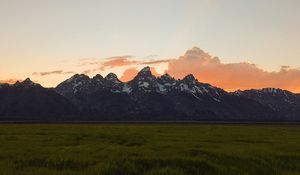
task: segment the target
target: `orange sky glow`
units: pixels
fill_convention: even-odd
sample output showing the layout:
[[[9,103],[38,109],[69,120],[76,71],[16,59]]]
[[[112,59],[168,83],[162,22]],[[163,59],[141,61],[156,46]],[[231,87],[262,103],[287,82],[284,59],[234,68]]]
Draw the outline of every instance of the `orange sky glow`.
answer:
[[[18,80],[23,80],[27,77],[45,87],[54,87],[76,73],[82,73],[91,77],[97,74],[104,76],[113,71],[123,81],[129,81],[145,66],[151,67],[153,74],[157,76],[167,73],[179,80],[188,74],[193,74],[198,80],[224,89],[228,91],[241,90],[254,88],[258,89],[268,87],[280,88],[300,93],[300,17],[300,0],[229,0],[154,0],[150,1],[136,0],[111,0],[107,1],[101,0],[78,0],[70,2],[70,0],[50,0],[46,1],[32,0],[28,1],[12,0],[0,1],[0,73],[0,83],[14,83]]]
[[[181,79],[188,74],[193,74],[198,80],[202,82],[209,83],[215,86],[220,87],[228,91],[234,91],[239,89],[243,90],[248,89],[258,89],[267,87],[271,87],[285,89],[295,92],[300,92],[300,69],[294,69],[287,66],[283,66],[279,71],[266,71],[260,68],[256,65],[251,63],[246,62],[236,63],[222,63],[218,57],[213,57],[199,48],[195,47],[186,52],[185,54],[177,59],[170,60],[165,71],[163,72],[170,74],[176,78]],[[134,68],[130,68],[126,70],[121,78],[124,82],[129,80],[137,74],[138,70]],[[153,67],[153,72],[155,68]]]
[[[287,66],[282,66],[280,70],[276,71],[267,71],[260,68],[255,64],[247,62],[233,63],[222,63],[220,58],[212,56],[204,51],[197,47],[188,50],[181,56],[177,58],[154,60],[153,59],[140,61],[142,60],[129,56],[118,56],[100,60],[89,59],[79,63],[78,66],[83,70],[78,73],[84,73],[90,76],[93,76],[98,73],[102,74],[104,76],[110,72],[116,72],[121,81],[127,82],[134,78],[140,69],[146,66],[150,66],[153,74],[158,77],[165,73],[169,74],[177,79],[181,79],[189,74],[193,74],[199,81],[211,84],[215,86],[220,87],[228,91],[234,91],[239,89],[243,90],[248,89],[259,89],[267,87],[271,87],[285,89],[294,92],[300,92],[300,69],[294,68]],[[62,76],[66,79],[77,72],[72,71],[56,70],[57,71],[41,72],[33,72],[32,76],[36,82],[40,82],[40,79],[45,79],[50,81],[51,77]],[[6,80],[1,80],[0,83],[7,83],[11,84],[15,83],[18,79],[8,79]],[[56,81],[54,86],[58,84]]]

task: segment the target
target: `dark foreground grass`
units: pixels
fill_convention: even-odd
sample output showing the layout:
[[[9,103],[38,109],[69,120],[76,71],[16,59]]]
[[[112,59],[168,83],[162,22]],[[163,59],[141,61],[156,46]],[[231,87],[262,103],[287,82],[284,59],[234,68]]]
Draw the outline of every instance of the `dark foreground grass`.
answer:
[[[238,174],[269,175],[291,175],[300,174],[300,125],[216,125],[194,124],[104,124],[90,125],[86,124],[46,125],[23,125],[0,125],[0,174],[11,175],[15,174],[46,175],[50,174],[61,175],[75,174],[108,175],[211,175],[225,174],[232,175]]]

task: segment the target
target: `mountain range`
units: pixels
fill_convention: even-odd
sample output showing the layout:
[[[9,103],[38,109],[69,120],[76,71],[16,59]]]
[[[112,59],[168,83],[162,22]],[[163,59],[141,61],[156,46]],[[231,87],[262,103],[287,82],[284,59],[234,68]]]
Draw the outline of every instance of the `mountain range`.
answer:
[[[224,90],[205,83],[199,82],[192,74],[188,75],[182,79],[176,79],[167,74],[157,77],[152,74],[149,67],[145,67],[130,82],[121,82],[113,72],[104,77],[98,74],[91,78],[83,74],[77,74],[64,81],[54,88],[45,88],[40,85],[35,83],[28,79],[22,82],[18,82],[12,85],[8,84],[0,84],[0,121],[41,121],[45,122],[68,121],[295,121],[300,120],[300,95],[284,90],[271,88],[244,90],[246,91],[227,92]]]

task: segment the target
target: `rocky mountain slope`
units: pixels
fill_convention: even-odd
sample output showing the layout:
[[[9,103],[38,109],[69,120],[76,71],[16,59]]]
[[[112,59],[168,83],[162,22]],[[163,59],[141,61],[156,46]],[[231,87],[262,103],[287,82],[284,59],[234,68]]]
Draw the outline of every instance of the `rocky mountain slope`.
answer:
[[[28,79],[22,82],[18,82],[14,85],[0,84],[0,120],[23,121],[119,121],[212,121],[255,121],[300,120],[299,109],[300,104],[299,95],[286,91],[278,89],[271,89],[239,91],[229,93],[220,88],[215,87],[209,84],[201,83],[192,75],[188,75],[184,78],[179,80],[174,78],[167,74],[157,77],[152,74],[149,67],[144,67],[135,78],[130,81],[125,83],[120,81],[115,74],[111,73],[104,77],[97,75],[91,78],[82,74],[77,74],[59,84],[56,88],[50,89],[44,88]]]
[[[299,120],[300,112],[300,95],[285,90],[273,88],[265,88],[263,89],[254,89],[242,91],[237,91],[233,93],[236,96],[243,97],[254,100],[264,105],[269,107],[273,110],[277,112],[283,118],[291,120]]]
[[[277,119],[276,113],[270,108],[250,99],[233,95],[219,88],[214,87],[208,84],[202,83],[195,79],[193,75],[188,75],[181,80],[177,80],[166,74],[160,77],[153,76],[149,67],[144,67],[134,79],[126,83],[121,82],[116,75],[110,73],[104,78],[98,75],[90,79],[84,75],[76,75],[57,86],[56,91],[67,98],[92,120],[273,120]]]
[[[68,100],[64,97],[58,94],[53,90],[51,90],[44,88],[40,85],[33,82],[29,79],[22,82],[18,82],[13,85],[4,84],[0,85],[0,120],[21,121],[52,121],[73,120],[75,116],[79,114],[79,112],[75,106]]]

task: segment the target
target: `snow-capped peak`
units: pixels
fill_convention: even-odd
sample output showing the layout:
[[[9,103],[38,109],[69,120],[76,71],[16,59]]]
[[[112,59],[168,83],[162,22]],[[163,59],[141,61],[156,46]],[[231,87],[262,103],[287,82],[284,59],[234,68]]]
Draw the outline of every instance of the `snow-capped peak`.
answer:
[[[169,80],[174,79],[167,73],[163,75],[160,77],[163,79]]]
[[[92,78],[95,79],[101,79],[102,81],[103,77],[99,74],[96,75]]]
[[[198,82],[196,78],[195,79],[194,75],[190,74],[185,77],[183,79],[184,82],[187,82],[195,84]]]
[[[137,75],[134,79],[134,80],[144,82],[148,82],[148,83],[156,80],[156,78],[153,74],[152,76],[152,73],[150,69],[150,67],[146,66],[148,67],[143,68]]]
[[[238,96],[242,95],[243,91],[239,89],[231,93],[234,95]]]
[[[93,82],[98,82],[96,83],[100,82],[103,82],[104,78],[99,74],[95,75],[92,79]]]
[[[144,67],[144,68],[139,71],[141,72],[151,72],[151,70],[149,66],[148,66]]]
[[[110,80],[114,80],[118,78],[116,74],[112,73],[109,73],[105,78],[105,79]]]
[[[81,81],[82,80],[83,81],[91,79],[86,75],[82,74],[76,74],[74,75],[70,78],[65,81],[68,83],[76,81]]]
[[[151,70],[149,66],[148,66],[146,67],[145,67],[142,69],[141,70],[138,74],[137,76],[139,77],[142,76],[153,76]]]
[[[117,76],[117,75],[113,73],[109,73],[105,78],[105,79],[115,83],[120,83],[120,81]]]
[[[275,94],[281,91],[282,91],[282,90],[274,88],[264,88],[263,87],[262,92],[267,93]]]
[[[113,73],[109,73],[105,78],[106,82],[105,80],[105,87],[111,91],[111,92],[115,93],[119,93],[123,91],[124,83],[119,80],[116,74]]]
[[[170,86],[172,86],[176,84],[176,80],[168,74],[166,74],[162,75],[162,76],[158,78],[158,82],[163,85]]]

